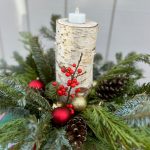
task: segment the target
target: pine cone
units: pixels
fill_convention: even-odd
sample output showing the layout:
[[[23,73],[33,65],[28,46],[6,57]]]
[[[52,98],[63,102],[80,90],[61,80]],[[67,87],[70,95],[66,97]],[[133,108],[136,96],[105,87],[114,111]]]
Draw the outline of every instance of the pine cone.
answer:
[[[84,142],[86,141],[87,129],[86,124],[82,117],[78,116],[76,116],[67,123],[66,132],[67,137],[71,145],[77,149],[80,149],[83,143]]]
[[[127,84],[129,79],[127,75],[120,75],[118,76],[117,76],[107,80],[101,81],[97,84],[96,89],[95,87],[96,94],[100,99],[104,100],[109,101],[114,98],[122,95],[123,92]]]

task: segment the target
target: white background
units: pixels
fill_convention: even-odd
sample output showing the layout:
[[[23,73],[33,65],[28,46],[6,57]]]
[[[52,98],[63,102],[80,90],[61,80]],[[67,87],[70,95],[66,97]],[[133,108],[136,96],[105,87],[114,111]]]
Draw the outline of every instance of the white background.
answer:
[[[150,53],[150,0],[118,0],[117,3],[111,42],[109,57],[109,59],[114,59],[115,52],[122,52],[126,54],[132,51],[135,51],[141,53]],[[0,57],[6,59],[10,63],[14,63],[12,56],[12,51],[19,51],[22,55],[26,56],[26,51],[23,50],[23,47],[19,40],[19,36],[18,32],[26,29],[26,15],[21,26],[20,20],[22,19],[21,15],[25,13],[21,6],[19,11],[16,5],[16,1],[24,1],[22,0],[0,0],[0,47],[4,52],[4,56],[2,50],[0,50]],[[108,37],[111,15],[113,3],[114,0],[77,0],[79,1],[72,0],[68,0],[69,4],[68,10],[70,12],[74,11],[76,5],[79,5],[81,11],[85,13],[89,19],[99,22],[100,28],[97,44],[97,52],[102,53],[105,57],[106,48]],[[29,8],[29,13],[30,27],[32,34],[38,34],[39,28],[43,25],[49,27],[49,22],[51,14],[61,14],[63,17],[64,11],[64,0],[28,0]],[[144,80],[150,79],[150,70],[148,66],[142,64],[142,66],[145,71],[145,76],[148,77]]]

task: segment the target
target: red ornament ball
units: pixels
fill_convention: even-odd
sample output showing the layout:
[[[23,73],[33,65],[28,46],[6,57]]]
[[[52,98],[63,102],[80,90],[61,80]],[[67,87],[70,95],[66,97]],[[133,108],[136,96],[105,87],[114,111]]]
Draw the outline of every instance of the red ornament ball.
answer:
[[[44,84],[39,80],[33,80],[27,85],[31,88],[40,90],[44,88]]]
[[[70,111],[68,108],[64,107],[57,107],[59,108],[55,108],[52,112],[52,119],[55,124],[60,125],[65,125],[69,120],[71,116]]]

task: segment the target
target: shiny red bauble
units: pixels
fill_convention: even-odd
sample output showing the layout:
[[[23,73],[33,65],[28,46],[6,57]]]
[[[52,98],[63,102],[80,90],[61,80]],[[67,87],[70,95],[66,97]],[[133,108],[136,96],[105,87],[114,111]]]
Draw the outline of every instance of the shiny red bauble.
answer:
[[[65,125],[69,120],[71,116],[70,111],[68,108],[64,107],[57,107],[59,108],[55,108],[52,112],[52,117],[53,123],[57,124],[58,125]]]
[[[31,88],[40,90],[44,88],[44,84],[39,80],[33,80],[27,85]]]

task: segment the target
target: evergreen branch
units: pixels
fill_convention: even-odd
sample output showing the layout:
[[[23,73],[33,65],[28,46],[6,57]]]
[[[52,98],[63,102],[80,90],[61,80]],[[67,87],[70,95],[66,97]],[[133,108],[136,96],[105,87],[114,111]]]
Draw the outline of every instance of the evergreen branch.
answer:
[[[137,94],[134,98],[127,102],[120,108],[114,113],[118,116],[120,116],[125,120],[126,120],[127,123],[132,126],[149,126],[150,124],[150,95],[142,94],[138,95]]]
[[[55,128],[50,134],[50,135],[49,139],[47,143],[44,147],[43,149],[46,150],[63,150],[61,149],[68,150],[72,150],[72,148],[65,136],[66,134],[65,130],[63,129],[57,129]]]
[[[89,150],[87,149],[92,150],[92,149],[97,150],[113,150],[112,145],[111,147],[110,143],[108,143],[106,139],[102,138],[100,139],[102,140],[98,140],[95,136],[91,135],[90,134],[89,132],[87,138],[87,139],[83,146],[83,150]]]
[[[46,84],[46,83],[51,81],[51,70],[50,66],[48,66],[46,61],[45,60],[44,56],[43,51],[38,40],[38,37],[33,37],[30,41],[31,50],[33,57],[34,60],[37,67],[40,79]]]
[[[99,139],[104,138],[108,140],[112,145],[114,149],[118,150],[119,146],[121,149],[121,147],[126,149],[129,150],[135,147],[136,148],[138,148],[145,147],[143,139],[142,139],[133,132],[133,130],[123,123],[121,120],[105,110],[105,109],[99,106],[97,107],[92,106],[92,107],[87,108],[83,113],[83,116],[86,120],[88,125],[94,133],[97,138]],[[150,145],[148,145],[149,147],[147,148],[150,148]]]
[[[55,33],[47,28],[48,27],[42,27],[40,30],[41,35],[45,38],[49,39],[50,40],[55,40]]]
[[[38,93],[34,92],[32,89],[28,89],[26,97],[26,103],[30,105],[32,105],[32,102],[34,104],[35,103],[39,105],[37,106],[41,109],[43,109],[41,110],[45,112],[46,110],[46,112],[51,110],[51,107],[48,101]]]
[[[119,74],[123,74],[126,73],[130,75],[134,75],[138,78],[141,77],[141,71],[134,66],[134,63],[137,62],[143,62],[149,64],[150,64],[150,55],[134,54],[132,55],[130,55],[123,60],[119,63],[113,67],[106,73],[101,77],[100,76],[100,80],[102,80],[110,78],[115,75]]]
[[[14,75],[13,77],[11,76],[6,76],[4,77],[0,76],[0,81],[7,86],[8,86],[14,90],[15,91],[21,94],[25,94],[25,89],[26,91],[25,85],[23,85],[23,82],[19,81],[17,77],[16,79]]]
[[[29,134],[26,123],[26,119],[22,118],[20,119],[13,120],[7,123],[2,126],[0,126],[0,142],[2,146],[2,147],[6,147],[8,143],[19,143],[23,141],[24,141],[25,137]]]
[[[40,148],[41,147],[46,144],[47,141],[49,137],[49,134],[51,134],[51,130],[52,128],[50,123],[51,117],[50,113],[48,112],[44,114],[43,114],[40,119],[38,125],[37,136],[36,140],[37,146],[38,144]]]

